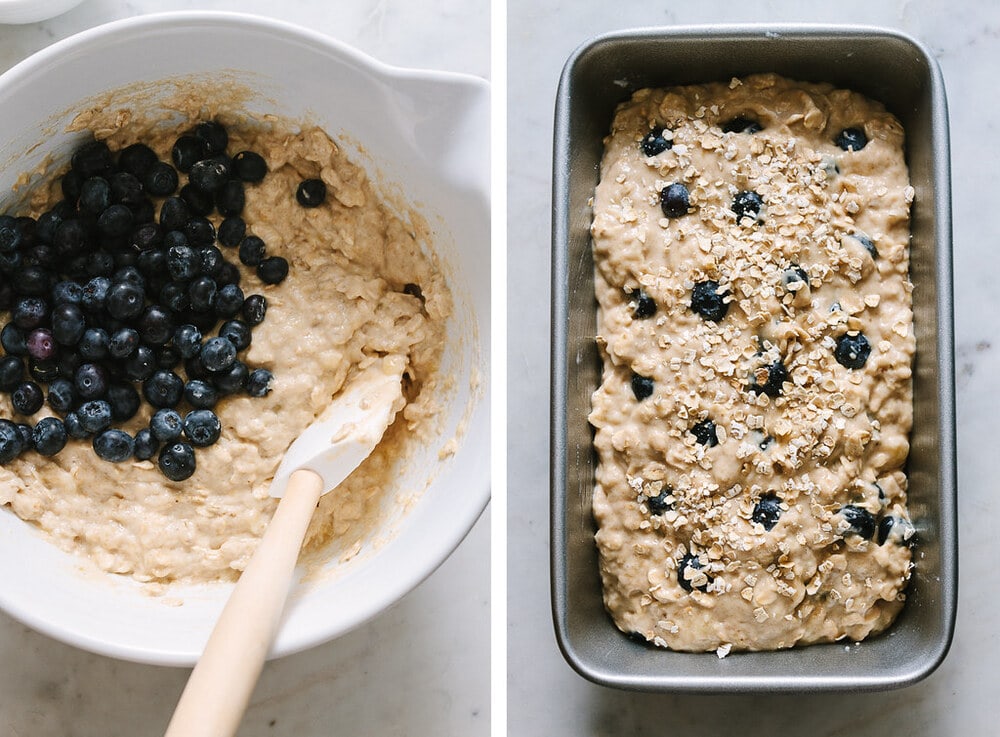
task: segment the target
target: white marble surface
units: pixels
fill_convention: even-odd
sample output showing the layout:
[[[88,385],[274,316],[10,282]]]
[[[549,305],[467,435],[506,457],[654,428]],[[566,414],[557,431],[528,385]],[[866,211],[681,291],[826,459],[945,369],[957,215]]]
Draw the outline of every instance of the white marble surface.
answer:
[[[248,737],[352,735],[486,735],[489,731],[489,526],[488,510],[455,554],[422,585],[373,622],[329,644],[267,664],[239,734]],[[489,71],[489,14],[486,0],[443,0],[431,11],[423,4],[389,0],[354,0],[350,2],[229,0],[210,3],[179,0],[88,0],[62,17],[27,26],[0,26],[0,70],[5,70],[31,53],[59,39],[110,20],[153,11],[199,8],[250,12],[294,22],[328,34],[390,64],[464,72],[486,77]],[[184,670],[141,666],[89,654],[39,635],[0,613],[0,734],[15,737],[94,737],[110,735],[151,736],[162,734],[188,673]]]
[[[508,719],[509,733],[518,737],[565,737],[668,734],[681,735],[911,735],[996,735],[996,672],[1000,649],[1000,568],[996,564],[996,519],[1000,512],[995,469],[997,396],[1000,391],[1000,329],[996,283],[996,165],[999,149],[996,130],[1000,101],[994,91],[1000,47],[1000,5],[972,0],[875,2],[852,0],[822,3],[775,0],[617,3],[552,0],[509,0],[509,309],[509,352]],[[802,21],[875,24],[899,28],[925,41],[943,68],[951,111],[956,301],[956,349],[960,498],[961,581],[957,632],[949,657],[935,674],[917,686],[886,694],[795,696],[675,696],[626,693],[595,686],[577,676],[562,659],[551,626],[546,562],[548,551],[547,426],[537,410],[548,403],[548,304],[551,138],[553,108],[559,72],[570,52],[587,38],[605,31],[648,24]]]

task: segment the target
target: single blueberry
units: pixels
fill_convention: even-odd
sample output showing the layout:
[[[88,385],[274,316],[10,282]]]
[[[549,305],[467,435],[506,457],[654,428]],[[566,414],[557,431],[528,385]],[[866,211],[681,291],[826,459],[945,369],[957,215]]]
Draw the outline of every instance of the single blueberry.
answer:
[[[188,245],[169,247],[167,258],[167,265],[171,278],[175,280],[189,280],[196,276],[199,266],[199,259],[195,250]]]
[[[123,365],[124,373],[125,377],[132,381],[145,381],[151,378],[156,369],[156,357],[152,348],[144,345],[139,345],[135,350],[125,361]]]
[[[149,428],[143,428],[136,433],[134,441],[134,455],[137,460],[149,460],[154,456],[159,448],[159,442],[152,433]]]
[[[764,129],[756,120],[740,115],[733,118],[722,125],[721,128],[724,133],[739,133],[754,134]]]
[[[207,152],[205,143],[202,139],[192,135],[182,135],[175,143],[171,152],[171,156],[175,167],[180,171],[184,173],[189,172],[195,163],[205,158]]]
[[[23,447],[23,443],[20,432],[15,424],[9,420],[5,419],[0,419],[0,465],[6,465],[13,461],[22,451]]]
[[[659,515],[673,508],[673,503],[667,500],[673,493],[673,488],[668,485],[664,485],[658,494],[654,496],[647,497],[646,503],[651,515]]]
[[[219,289],[215,296],[214,307],[216,314],[221,318],[231,318],[238,314],[243,306],[245,300],[243,291],[238,285],[232,284],[228,284]]]
[[[849,236],[859,241],[872,258],[875,259],[879,256],[877,249],[870,237],[863,233],[855,232]]]
[[[885,543],[889,536],[895,523],[895,518],[891,516],[885,516],[879,521],[877,529],[877,541],[878,545],[882,545]]]
[[[233,342],[224,337],[214,337],[205,342],[199,355],[206,368],[212,372],[223,371],[230,367],[235,360],[237,351]]]
[[[145,297],[144,290],[137,285],[127,282],[113,283],[107,293],[106,306],[108,313],[114,318],[120,320],[130,320],[141,314],[143,310]]]
[[[187,414],[184,420],[184,434],[194,447],[205,447],[217,442],[221,432],[221,424],[217,416],[209,409],[197,409]]]
[[[179,351],[182,357],[186,359],[197,355],[201,349],[202,334],[195,325],[185,324],[180,326],[175,330],[173,338],[173,344]]]
[[[792,285],[799,284],[809,285],[809,278],[807,272],[800,266],[796,264],[791,264],[789,268],[783,271],[781,278],[782,285],[787,291]]]
[[[82,145],[73,152],[71,159],[71,168],[85,179],[91,177],[110,173],[114,166],[111,152],[107,144],[103,141],[91,141]]]
[[[136,177],[142,178],[158,160],[154,151],[146,145],[141,143],[137,143],[126,147],[119,154],[118,165],[120,169]]]
[[[160,291],[159,298],[161,304],[165,306],[173,312],[178,313],[182,313],[190,307],[190,301],[188,295],[188,282],[184,281],[173,281],[165,284]]]
[[[161,345],[155,351],[157,368],[170,370],[174,369],[180,365],[183,359],[178,349],[172,345]]]
[[[191,216],[191,212],[186,202],[182,198],[175,196],[165,199],[161,206],[159,218],[159,223],[164,231],[173,231],[182,229]]]
[[[662,189],[659,193],[661,209],[665,217],[670,218],[680,217],[688,213],[690,205],[689,192],[686,186],[681,183],[672,183]]]
[[[695,588],[702,592],[706,592],[711,580],[705,573],[707,581],[700,585],[694,586],[693,582],[699,575],[693,572],[702,570],[703,566],[698,556],[688,553],[678,562],[677,573],[677,580],[681,587],[686,591],[690,592]]]
[[[35,451],[44,456],[54,456],[64,448],[68,440],[68,436],[63,422],[57,418],[47,417],[40,420],[33,429],[33,439]]]
[[[713,447],[719,444],[716,425],[711,419],[706,419],[699,422],[692,427],[690,431],[695,436],[697,443],[709,447]]]
[[[256,294],[246,297],[242,307],[242,313],[246,322],[252,326],[262,323],[265,318],[267,309],[267,300],[263,295]]]
[[[111,406],[113,419],[118,422],[123,422],[129,420],[137,414],[141,406],[141,399],[138,392],[131,383],[119,382],[110,385],[107,392],[107,400]]]
[[[765,366],[755,372],[749,390],[758,394],[762,393],[772,398],[778,397],[782,392],[783,383],[790,381],[790,377],[786,368],[780,360]],[[766,377],[758,377],[758,372],[766,372]],[[762,384],[759,378],[765,378]]]
[[[642,376],[634,373],[631,380],[631,387],[634,395],[637,401],[642,401],[651,396],[654,391],[654,384],[653,379]]]
[[[147,281],[139,268],[135,265],[123,266],[113,273],[112,282],[127,282],[145,289]]]
[[[110,403],[105,400],[93,400],[82,403],[75,413],[81,428],[88,436],[101,432],[110,427],[113,417]],[[67,415],[67,423],[69,423],[69,415]]]
[[[12,391],[23,379],[25,367],[22,358],[15,355],[7,355],[0,359],[0,391],[8,392]]]
[[[257,267],[257,274],[263,283],[273,285],[280,284],[287,277],[289,269],[288,261],[284,257],[277,256],[264,259]]]
[[[326,199],[326,184],[320,179],[307,179],[300,183],[297,189],[296,198],[299,204],[305,208],[314,208],[323,204]]]
[[[126,205],[116,204],[110,206],[101,213],[97,221],[98,228],[103,235],[108,238],[120,238],[130,233],[134,221],[132,212]]]
[[[224,218],[218,229],[218,242],[222,245],[230,248],[239,246],[246,234],[246,223],[240,216],[236,215]]]
[[[250,396],[259,398],[267,395],[271,390],[271,383],[273,379],[273,375],[268,369],[258,368],[251,372],[248,377],[246,387],[247,392]]]
[[[120,359],[126,358],[132,355],[139,346],[139,332],[133,328],[128,327],[124,327],[115,331],[110,337],[108,343],[108,351],[112,357]]]
[[[152,376],[143,383],[143,394],[148,402],[156,408],[166,408],[175,407],[179,402],[183,393],[184,382],[177,374],[171,371],[161,369],[154,372]]]
[[[851,127],[843,130],[839,133],[835,140],[836,145],[845,151],[858,151],[862,149],[867,145],[868,139],[863,129],[855,127]]]
[[[244,238],[239,247],[239,259],[245,266],[256,267],[265,259],[266,247],[264,241],[256,236],[251,235]]]
[[[849,533],[858,535],[866,540],[870,540],[875,532],[876,523],[873,515],[868,511],[860,507],[853,505],[846,505],[838,512],[847,522],[850,526]]]
[[[216,387],[204,380],[195,379],[186,383],[184,389],[184,397],[191,406],[200,409],[210,409],[216,405],[219,397],[218,391]]]
[[[152,346],[160,346],[171,340],[175,327],[172,315],[167,309],[158,305],[150,305],[143,313],[138,323],[139,334],[142,341]]]
[[[672,148],[672,136],[666,137],[670,129],[663,126],[656,126],[645,135],[641,142],[641,148],[645,156],[652,157]]]
[[[76,394],[74,386],[70,380],[63,378],[59,378],[52,382],[48,387],[47,402],[57,412],[64,414],[70,411],[76,400]]]
[[[692,290],[691,309],[703,318],[715,322],[720,322],[727,313],[731,303],[725,299],[731,294],[728,289],[720,292],[720,285],[715,279],[694,283]]]
[[[198,249],[199,269],[200,274],[214,278],[216,278],[221,271],[223,266],[226,262],[221,250],[214,246],[208,245]]]
[[[65,428],[69,437],[75,439],[86,439],[90,434],[83,426],[78,412],[70,412],[63,419]]]
[[[105,307],[108,293],[112,285],[111,279],[105,277],[94,277],[87,282],[83,289],[81,304],[86,311],[97,312],[101,310]]]
[[[115,269],[116,263],[113,254],[103,249],[92,252],[85,257],[86,263],[86,271],[87,275],[92,277],[101,276],[110,276]]]
[[[24,415],[29,416],[34,414],[40,410],[44,403],[44,395],[40,386],[35,381],[24,381],[16,386],[11,395],[11,403],[15,412]]]
[[[246,365],[242,361],[236,360],[229,369],[211,376],[211,380],[218,391],[224,394],[231,394],[243,390],[247,385],[249,378],[249,371]]]
[[[230,284],[239,284],[241,280],[241,271],[234,263],[224,262],[218,274],[215,278],[217,283],[221,287]]]
[[[65,304],[70,304],[81,305],[83,296],[83,287],[79,283],[69,280],[64,280],[56,283],[52,290],[52,301],[54,305]]]
[[[123,462],[128,460],[134,455],[134,439],[127,432],[117,429],[108,429],[97,435],[93,441],[93,448],[96,454],[104,460],[112,462]]]
[[[179,182],[177,171],[171,166],[164,162],[157,162],[148,170],[143,179],[145,190],[151,195],[158,197],[166,197],[173,194],[177,189]]]
[[[192,309],[198,312],[206,312],[213,309],[217,293],[217,286],[215,281],[211,278],[207,276],[200,276],[191,281],[188,290],[188,296],[190,303]]]
[[[193,475],[196,468],[194,449],[187,443],[181,442],[175,442],[164,447],[160,452],[158,459],[158,466],[163,475],[175,482],[183,481]]]
[[[8,215],[4,215],[0,217],[0,253],[5,254],[10,254],[19,250],[23,244],[23,236],[14,217]]]
[[[34,430],[28,423],[17,423],[16,426],[22,442],[22,452],[31,450],[35,448]]]
[[[79,254],[90,242],[90,237],[86,226],[82,220],[76,219],[66,219],[61,222],[56,230],[53,243],[59,256],[71,256]]]
[[[834,356],[838,363],[852,370],[863,368],[871,352],[871,345],[863,333],[859,332],[855,334],[846,333],[837,338]]]
[[[233,156],[233,166],[235,175],[242,181],[250,183],[257,183],[263,180],[267,172],[267,165],[264,159],[257,153],[250,151],[242,151]]]
[[[45,384],[49,384],[61,376],[68,378],[74,374],[77,366],[72,362],[65,364],[70,368],[71,372],[68,376],[63,368],[63,361],[37,361],[34,359],[29,359],[29,373],[35,381]]]
[[[634,302],[633,315],[634,319],[645,319],[651,317],[656,313],[657,307],[655,300],[640,289],[630,295],[630,301]]]
[[[77,370],[74,377],[74,383],[77,394],[82,400],[91,400],[101,398],[106,394],[108,386],[108,377],[106,369],[99,364],[91,363],[84,363]]]
[[[217,155],[225,152],[229,140],[226,128],[221,124],[216,121],[205,121],[194,127],[194,135],[203,142],[205,151],[209,155]]]
[[[244,210],[246,199],[243,185],[240,181],[234,180],[229,180],[222,185],[215,193],[215,204],[219,214],[225,217],[237,216]]]
[[[136,176],[128,172],[120,171],[111,176],[109,181],[112,203],[126,206],[131,214],[134,209],[140,207],[146,200],[142,184]]]
[[[18,294],[41,297],[48,296],[51,290],[53,274],[46,269],[34,265],[30,265],[26,263],[24,267],[14,273],[12,280],[14,289]]]
[[[230,161],[224,157],[215,157],[198,161],[192,165],[189,174],[189,182],[200,190],[208,194],[215,194],[230,178]]]
[[[27,337],[27,350],[29,356],[37,361],[47,361],[53,359],[56,355],[58,351],[58,347],[51,331],[46,328],[36,328],[29,333]]]
[[[181,188],[179,195],[186,203],[194,215],[199,216],[206,216],[212,213],[215,207],[213,194],[204,191],[189,182]]]
[[[171,442],[180,438],[183,431],[183,422],[181,416],[176,410],[167,408],[157,410],[153,415],[150,422],[150,429],[154,437],[161,442]]]
[[[774,493],[768,493],[761,497],[755,506],[751,516],[752,521],[760,524],[769,532],[778,522],[781,515],[781,501]]]
[[[99,328],[88,328],[84,332],[77,345],[77,349],[82,359],[92,362],[106,358],[109,354],[109,350],[110,338],[106,330]]]
[[[41,297],[30,296],[21,298],[16,301],[11,315],[13,324],[24,330],[32,330],[42,325],[49,315],[49,304]]]
[[[7,323],[0,332],[0,344],[8,355],[17,356],[28,356],[27,339],[26,332],[12,323]]]
[[[739,192],[735,197],[733,201],[732,208],[737,217],[737,223],[746,217],[756,220],[760,219],[764,206],[763,200],[757,192],[748,190]]]
[[[80,307],[74,304],[65,303],[54,306],[51,316],[52,335],[57,343],[64,346],[74,346],[80,341],[84,334],[86,327],[83,311]]]
[[[247,323],[240,320],[227,320],[221,327],[219,331],[219,336],[226,338],[232,342],[238,351],[242,351],[249,347],[252,340],[251,327]]]

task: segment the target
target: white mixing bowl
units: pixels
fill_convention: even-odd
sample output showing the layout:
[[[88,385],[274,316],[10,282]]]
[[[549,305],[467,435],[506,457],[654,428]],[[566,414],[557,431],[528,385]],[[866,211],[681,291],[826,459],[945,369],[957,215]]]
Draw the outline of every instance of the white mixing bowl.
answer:
[[[447,430],[401,471],[399,489],[427,489],[404,514],[391,515],[378,535],[386,540],[343,564],[333,557],[297,585],[271,656],[289,654],[337,636],[371,618],[416,586],[446,558],[471,528],[489,499],[489,160],[489,96],[487,83],[473,77],[391,68],[322,35],[272,20],[235,14],[185,12],[133,18],[96,28],[55,44],[0,75],[0,194],[0,212],[16,206],[11,190],[19,174],[36,170],[49,157],[62,163],[85,134],[64,132],[73,116],[111,91],[144,83],[143,107],[156,106],[156,81],[183,76],[210,81],[222,74],[256,92],[242,107],[251,115],[271,114],[318,123],[367,171],[378,189],[403,196],[426,217],[433,231],[434,249],[443,260],[456,303],[442,369],[455,379],[456,391],[443,408]],[[93,564],[59,550],[38,531],[5,508],[0,513],[0,607],[29,626],[71,644],[103,654],[146,663],[189,666],[197,659],[231,585],[173,586],[165,596],[151,596],[142,583],[95,570]],[[439,451],[450,438],[456,438],[455,454],[440,460]]]

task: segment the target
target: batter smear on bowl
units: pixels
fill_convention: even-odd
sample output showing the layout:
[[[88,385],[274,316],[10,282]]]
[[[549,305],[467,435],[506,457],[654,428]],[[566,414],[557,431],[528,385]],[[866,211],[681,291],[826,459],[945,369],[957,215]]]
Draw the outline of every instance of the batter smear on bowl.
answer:
[[[592,232],[603,376],[590,412],[599,459],[593,503],[606,606],[620,629],[662,647],[685,651],[769,650],[847,638],[855,642],[887,628],[902,608],[910,572],[913,529],[907,511],[905,466],[912,415],[911,365],[915,347],[908,271],[909,209],[915,192],[908,182],[901,124],[880,105],[854,92],[763,74],[716,84],[639,91],[615,113],[594,200]]]
[[[0,360],[0,502],[45,531],[63,548],[89,557],[103,569],[151,582],[232,580],[245,567],[275,508],[268,486],[289,444],[325,410],[342,385],[376,361],[388,361],[405,376],[396,420],[374,452],[337,490],[323,497],[306,538],[307,551],[335,543],[338,555],[351,556],[374,528],[399,463],[433,433],[441,383],[437,371],[451,308],[450,292],[417,217],[405,217],[380,200],[366,175],[321,129],[267,116],[254,120],[241,113],[216,109],[187,93],[160,118],[99,106],[78,116],[73,127],[96,137],[76,150],[70,171],[34,183],[24,206],[2,221],[16,229],[0,260],[0,317],[6,333]]]

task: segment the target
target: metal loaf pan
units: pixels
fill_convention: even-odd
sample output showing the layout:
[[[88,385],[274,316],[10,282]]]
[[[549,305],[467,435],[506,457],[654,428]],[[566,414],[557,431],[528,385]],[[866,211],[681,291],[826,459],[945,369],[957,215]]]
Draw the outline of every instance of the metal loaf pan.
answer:
[[[557,638],[566,659],[580,674],[597,683],[636,690],[707,692],[878,690],[910,685],[929,675],[943,660],[952,641],[957,599],[957,542],[949,146],[946,101],[940,69],[924,47],[901,33],[877,28],[798,26],[685,27],[629,30],[598,37],[578,49],[567,62],[560,81],[555,116],[553,206],[551,474],[552,602]],[[591,506],[595,459],[587,416],[601,370],[595,339],[596,317],[590,237],[590,200],[598,179],[603,144],[616,106],[639,88],[698,83],[769,71],[804,81],[827,82],[860,92],[885,104],[902,122],[906,131],[906,157],[916,195],[913,207],[911,265],[917,345],[914,379],[914,421],[908,465],[910,512],[918,531],[914,573],[904,611],[888,632],[859,644],[842,642],[774,652],[735,653],[726,658],[661,650],[630,640],[614,626],[603,605]]]

